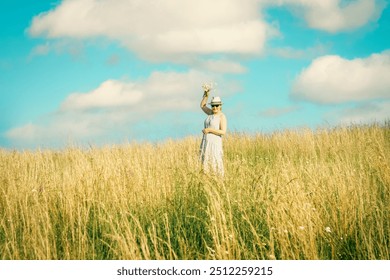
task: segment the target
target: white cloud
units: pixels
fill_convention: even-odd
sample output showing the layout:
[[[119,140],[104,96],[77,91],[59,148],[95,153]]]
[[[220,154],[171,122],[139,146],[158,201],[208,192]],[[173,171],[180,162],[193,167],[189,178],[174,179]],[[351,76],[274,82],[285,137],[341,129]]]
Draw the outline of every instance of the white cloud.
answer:
[[[70,144],[74,140],[81,139],[86,140],[93,139],[102,133],[102,128],[97,124],[104,123],[105,119],[89,115],[89,116],[77,114],[73,114],[71,115],[59,115],[51,116],[50,120],[44,124],[40,123],[35,124],[31,123],[10,129],[5,134],[6,138],[11,142],[14,147],[23,148],[46,147],[59,147]]]
[[[18,139],[22,138],[26,140],[27,141],[32,141],[30,140],[36,138],[38,134],[40,134],[37,127],[31,123],[27,123],[29,124],[23,125],[24,126],[14,128],[10,130],[6,133],[6,137],[10,139]]]
[[[282,116],[296,111],[300,109],[300,107],[296,106],[289,106],[285,107],[278,107],[270,108],[260,112],[259,115],[263,117],[273,118]]]
[[[325,115],[325,119],[331,120],[335,123],[343,124],[347,125],[352,124],[363,124],[377,122],[382,122],[390,120],[390,101],[385,101],[383,102],[369,102],[361,104],[358,104],[354,106],[341,109],[332,110]]]
[[[264,52],[267,40],[279,35],[278,27],[273,23],[267,23],[262,14],[263,10],[273,6],[287,6],[298,16],[304,18],[310,28],[333,32],[353,30],[378,19],[385,5],[383,0],[360,0],[354,1],[332,0],[244,0],[168,0],[117,0],[113,1],[105,0],[64,0],[57,6],[48,12],[42,13],[33,18],[32,23],[28,31],[31,36],[44,36],[50,39],[69,39],[77,41],[94,38],[105,38],[117,42],[142,58],[152,61],[173,61],[187,64],[194,56],[215,54],[238,55],[258,55]],[[277,51],[283,56],[301,56],[300,52],[282,48]],[[40,45],[33,52],[37,54],[43,54],[48,51],[48,45]],[[56,49],[63,47],[50,46]]]
[[[331,55],[320,57],[314,60],[309,67],[303,70],[294,82],[292,90],[292,97],[305,100],[316,103],[327,104],[348,102],[352,102],[375,99],[386,99],[390,98],[390,51],[386,51],[378,54],[373,54],[366,58],[359,58],[348,60],[336,55]]]
[[[222,59],[220,60],[206,60],[201,62],[200,64],[201,68],[205,68],[207,70],[218,73],[235,73],[237,74],[244,73],[248,70],[245,67],[240,64],[233,61],[231,61]]]
[[[192,110],[198,107],[199,99],[202,93],[201,86],[204,82],[214,78],[215,80],[222,79],[218,76],[209,74],[210,73],[191,70],[187,72],[153,72],[147,79],[135,81],[115,80],[109,80],[104,82],[95,89],[85,93],[73,93],[68,96],[60,106],[60,112],[81,111],[87,111],[112,110],[116,112],[121,111],[131,111],[130,114],[141,117],[145,115],[151,116],[157,113],[171,110],[180,111]],[[226,86],[222,89],[226,97],[232,94],[229,88],[231,83],[227,82],[222,82]]]
[[[33,36],[46,36],[50,38],[61,38],[66,37],[82,39],[102,36],[117,41],[143,57],[151,59],[174,59],[177,54],[207,54],[214,53],[249,54],[259,54],[262,50],[266,39],[268,26],[262,19],[259,13],[258,0],[217,0],[213,1],[203,0],[156,0],[152,1],[126,0],[109,1],[105,0],[65,0],[58,6],[49,12],[40,14],[33,19],[29,32]]]
[[[48,42],[44,43],[46,44],[42,44],[37,46],[33,49],[31,53],[31,57],[33,56],[37,56],[44,55],[48,54],[50,50],[50,46]]]
[[[78,58],[82,57],[83,51],[85,46],[84,45],[81,41],[77,40],[63,39],[52,42],[46,42],[43,44],[38,45],[31,50],[29,57],[30,59],[36,56],[42,56],[46,55],[50,53],[62,54],[64,53],[69,54],[74,58]]]
[[[354,1],[334,0],[276,0],[264,0],[262,4],[269,5],[285,5],[291,7],[296,14],[303,17],[311,28],[322,30],[333,33],[343,31],[347,31],[362,27],[368,23],[368,22],[377,20],[385,6],[385,1],[381,0],[358,0]]]
[[[325,45],[321,44],[319,44],[315,45],[315,46],[304,49],[296,49],[289,47],[278,47],[267,50],[269,54],[288,59],[301,59],[303,58],[312,59],[321,55],[323,55],[328,51],[329,47]]]
[[[143,93],[136,88],[135,84],[131,83],[125,83],[118,81],[112,80],[108,80],[103,83],[96,89],[88,93],[73,93],[65,100],[61,106],[61,110],[78,110],[100,108],[114,107],[125,106],[130,106],[139,102],[143,98]]]
[[[212,80],[223,86],[218,88],[218,92],[223,99],[232,95],[237,86],[232,81],[228,81],[217,75],[213,75],[207,72],[194,71],[182,72],[154,72],[147,79],[135,81],[113,80],[108,80],[89,92],[79,93],[71,93],[60,105],[57,111],[41,119],[46,120],[27,124],[11,129],[6,133],[6,137],[15,145],[24,147],[44,145],[57,146],[66,145],[68,140],[79,142],[90,142],[95,143],[100,140],[115,142],[120,135],[122,141],[133,133],[132,128],[141,123],[147,123],[151,133],[153,132],[153,127],[161,125],[161,116],[165,114],[169,115],[173,114],[179,118],[189,113],[202,113],[199,107],[200,100],[203,94],[201,86],[204,82]],[[195,125],[190,118],[181,120],[189,127]],[[163,124],[168,126],[173,124]]]

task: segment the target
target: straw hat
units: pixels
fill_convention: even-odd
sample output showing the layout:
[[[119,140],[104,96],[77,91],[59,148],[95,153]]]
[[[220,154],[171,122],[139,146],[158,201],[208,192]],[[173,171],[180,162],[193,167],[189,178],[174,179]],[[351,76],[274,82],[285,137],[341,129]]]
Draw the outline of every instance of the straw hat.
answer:
[[[221,105],[223,104],[220,97],[218,96],[215,97],[214,96],[209,104],[212,105]]]

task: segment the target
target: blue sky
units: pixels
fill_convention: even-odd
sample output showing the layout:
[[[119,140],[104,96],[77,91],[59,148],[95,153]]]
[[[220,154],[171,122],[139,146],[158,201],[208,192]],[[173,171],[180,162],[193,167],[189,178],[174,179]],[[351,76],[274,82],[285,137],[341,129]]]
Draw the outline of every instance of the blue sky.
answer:
[[[199,107],[203,83],[212,82],[216,85],[211,94],[221,96],[230,131],[265,133],[285,129],[325,127],[355,123],[367,123],[390,119],[390,11],[388,1],[380,0],[280,0],[276,1],[264,0],[143,0],[78,0],[42,1],[1,1],[0,10],[0,147],[11,149],[46,148],[61,148],[71,144],[82,145],[108,145],[136,141],[157,141],[194,135],[200,137],[205,116]]]

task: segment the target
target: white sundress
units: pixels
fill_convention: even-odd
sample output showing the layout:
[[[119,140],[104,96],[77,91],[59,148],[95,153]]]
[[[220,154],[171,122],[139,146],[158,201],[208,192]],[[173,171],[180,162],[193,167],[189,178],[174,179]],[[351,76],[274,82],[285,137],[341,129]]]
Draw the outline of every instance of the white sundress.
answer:
[[[209,172],[210,170],[215,173],[219,174],[223,176],[224,175],[223,156],[222,141],[222,137],[212,133],[208,133],[203,135],[202,141],[200,147],[200,158],[203,168],[204,172]],[[204,128],[210,128],[220,130],[220,124],[221,114],[216,115],[209,115],[206,119],[204,123]]]

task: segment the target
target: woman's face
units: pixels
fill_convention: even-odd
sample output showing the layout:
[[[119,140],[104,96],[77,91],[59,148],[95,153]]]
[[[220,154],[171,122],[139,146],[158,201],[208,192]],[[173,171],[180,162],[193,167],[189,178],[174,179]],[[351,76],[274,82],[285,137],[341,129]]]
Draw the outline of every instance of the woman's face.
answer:
[[[213,114],[216,114],[220,112],[221,110],[221,105],[213,105],[211,106],[212,108]]]

